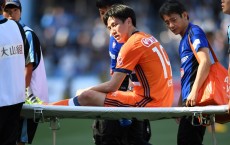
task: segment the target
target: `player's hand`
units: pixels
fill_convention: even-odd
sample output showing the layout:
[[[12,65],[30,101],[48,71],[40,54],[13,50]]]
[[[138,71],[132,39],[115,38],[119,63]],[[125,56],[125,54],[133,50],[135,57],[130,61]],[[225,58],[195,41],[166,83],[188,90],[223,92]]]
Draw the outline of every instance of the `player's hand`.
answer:
[[[186,106],[189,107],[195,106],[196,104],[197,93],[195,93],[191,92],[187,98],[186,102]]]

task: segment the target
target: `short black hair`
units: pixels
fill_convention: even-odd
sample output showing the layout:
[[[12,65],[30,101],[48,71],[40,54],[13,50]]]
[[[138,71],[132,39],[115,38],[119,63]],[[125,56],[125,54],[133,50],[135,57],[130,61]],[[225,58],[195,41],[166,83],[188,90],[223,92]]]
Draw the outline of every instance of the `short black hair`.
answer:
[[[6,6],[5,5],[5,0],[0,0],[0,11],[2,11],[2,7]]]
[[[107,27],[107,22],[109,17],[112,17],[117,18],[121,20],[123,22],[128,18],[130,17],[132,21],[133,26],[137,27],[136,26],[136,16],[134,10],[130,7],[126,5],[118,4],[114,4],[116,5],[112,5],[112,6],[105,14],[103,18],[104,23]]]
[[[124,4],[123,0],[96,0],[96,6],[99,10],[99,8],[104,8],[109,7],[115,4]]]
[[[178,1],[176,0],[168,0],[160,7],[159,12],[159,13],[162,19],[163,19],[163,15],[180,14],[178,15],[182,16],[182,13],[187,11],[184,5]]]

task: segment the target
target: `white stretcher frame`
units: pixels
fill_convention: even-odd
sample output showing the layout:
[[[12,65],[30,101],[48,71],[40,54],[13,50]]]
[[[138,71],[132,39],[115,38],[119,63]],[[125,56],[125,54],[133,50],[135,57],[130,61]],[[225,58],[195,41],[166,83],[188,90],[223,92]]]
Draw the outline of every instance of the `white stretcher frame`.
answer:
[[[135,118],[139,120],[149,119],[151,121],[157,120],[166,119],[178,118],[184,116],[201,117],[202,119],[203,114],[208,115],[210,120],[210,124],[212,128],[213,140],[213,145],[218,145],[215,136],[215,114],[225,114],[229,113],[229,109],[227,105],[214,106],[194,107],[151,107],[147,108],[127,107],[99,107],[77,106],[64,106],[42,105],[28,105],[24,104],[21,114],[23,117],[30,118],[34,118],[34,120],[39,117],[40,121],[38,122],[50,122],[50,127],[53,132],[53,145],[56,145],[56,130],[60,129],[59,123],[59,119],[69,118],[82,119],[118,119],[125,118],[130,119]]]

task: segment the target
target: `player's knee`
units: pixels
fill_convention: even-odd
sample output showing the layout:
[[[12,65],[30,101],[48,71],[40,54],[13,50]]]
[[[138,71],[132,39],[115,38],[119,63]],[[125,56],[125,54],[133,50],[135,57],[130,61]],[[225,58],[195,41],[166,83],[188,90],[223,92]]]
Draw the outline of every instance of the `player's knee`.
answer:
[[[90,90],[86,90],[88,91],[85,91],[80,95],[78,97],[79,104],[83,106],[89,106],[91,103],[93,98],[92,97],[92,91]]]

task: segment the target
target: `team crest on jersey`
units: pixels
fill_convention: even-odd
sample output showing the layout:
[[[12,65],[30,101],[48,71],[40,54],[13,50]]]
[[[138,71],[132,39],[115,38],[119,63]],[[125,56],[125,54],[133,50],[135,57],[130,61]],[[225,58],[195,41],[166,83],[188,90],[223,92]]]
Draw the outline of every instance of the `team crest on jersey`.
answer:
[[[158,39],[156,39],[152,36],[148,38],[143,38],[141,41],[144,46],[149,47],[153,44],[159,41],[156,40]]]
[[[117,59],[117,65],[119,66],[123,64],[122,57],[119,55]]]
[[[116,42],[114,41],[113,41],[112,46],[113,50],[116,46]]]

